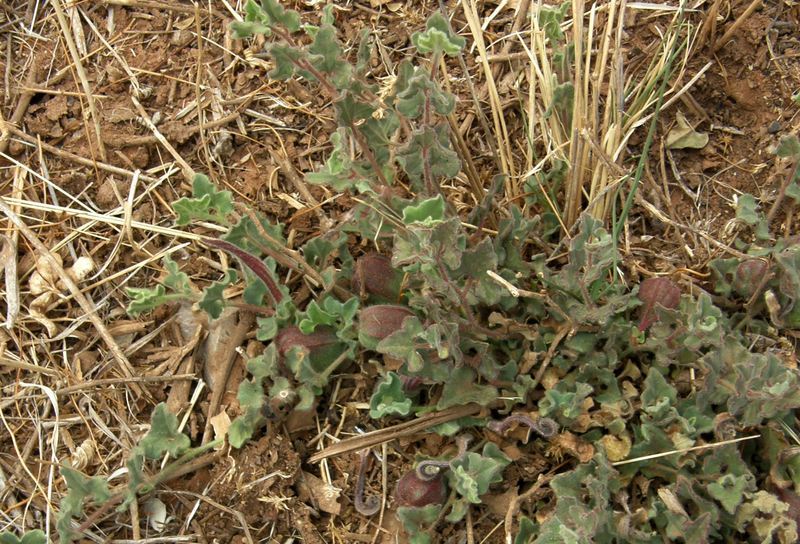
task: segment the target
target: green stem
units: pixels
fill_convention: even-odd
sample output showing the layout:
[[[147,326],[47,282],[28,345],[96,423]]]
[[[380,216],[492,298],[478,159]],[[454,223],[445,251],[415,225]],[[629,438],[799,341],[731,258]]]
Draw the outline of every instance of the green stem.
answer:
[[[666,89],[672,73],[672,66],[679,49],[685,44],[676,39],[669,54],[659,89],[658,97],[648,132],[626,200],[619,218],[614,218],[612,236],[615,246],[619,240],[620,233],[625,223],[643,174],[654,138],[664,99]],[[676,25],[682,25],[684,15],[682,2]],[[614,271],[618,267],[614,262]]]

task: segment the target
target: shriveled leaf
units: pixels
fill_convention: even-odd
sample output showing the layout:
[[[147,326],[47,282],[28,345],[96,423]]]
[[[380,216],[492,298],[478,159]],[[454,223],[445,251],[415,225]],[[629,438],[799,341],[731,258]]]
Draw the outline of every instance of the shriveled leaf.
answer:
[[[682,112],[678,111],[675,125],[669,132],[666,137],[665,141],[667,149],[701,149],[706,146],[709,140],[708,134],[699,132],[693,129]]]

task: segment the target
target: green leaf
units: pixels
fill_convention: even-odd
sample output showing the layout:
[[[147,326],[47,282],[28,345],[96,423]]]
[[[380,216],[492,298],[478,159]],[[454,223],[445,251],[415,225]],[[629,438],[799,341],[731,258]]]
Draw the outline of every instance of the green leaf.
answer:
[[[373,105],[362,101],[349,92],[344,92],[340,98],[333,103],[337,113],[337,120],[341,126],[349,126],[357,124],[365,120],[370,119],[373,113],[376,109]]]
[[[740,506],[735,517],[735,522],[738,530],[743,533],[748,527],[752,527],[753,531],[763,542],[771,542],[775,541],[783,543],[797,542],[798,536],[798,529],[793,517],[788,514],[791,505],[781,501],[774,495],[762,489],[752,494],[746,494],[749,500]]]
[[[179,266],[166,255],[162,263],[168,272],[163,281],[163,285],[157,285],[151,288],[126,288],[126,294],[131,300],[126,310],[128,314],[134,317],[150,311],[163,304],[180,300],[191,300],[194,295],[188,275],[180,271]],[[166,293],[169,287],[170,292]]]
[[[324,73],[329,74],[334,83],[338,87],[346,87],[350,81],[352,74],[352,66],[345,60],[341,58],[342,51],[341,47],[336,39],[336,30],[331,24],[323,24],[316,33],[313,43],[309,46],[308,50],[310,54],[309,61],[315,68]],[[332,8],[332,4],[325,8]]]
[[[178,421],[176,416],[169,412],[165,403],[161,403],[156,406],[152,416],[150,430],[144,438],[139,442],[145,456],[149,459],[159,459],[165,451],[173,457],[178,457],[190,447],[190,438],[178,430]]]
[[[543,524],[535,541],[538,544],[569,542],[581,543],[588,542],[615,542],[617,534],[611,502],[611,498],[620,488],[619,475],[602,456],[596,455],[591,462],[579,465],[574,469],[558,475],[550,483],[557,500],[555,514]]]
[[[544,118],[547,119],[553,115],[557,115],[562,124],[568,127],[572,120],[572,115],[574,103],[574,84],[571,82],[566,82],[558,85],[554,88],[552,101],[548,106],[544,113]]]
[[[277,333],[278,329],[278,322],[277,317],[271,316],[269,317],[258,317],[257,322],[258,328],[256,332],[256,339],[263,342],[273,339]]]
[[[737,508],[743,501],[743,495],[748,485],[748,483],[744,476],[735,476],[731,474],[725,474],[707,486],[707,490],[711,496],[720,502],[728,513],[734,514]]]
[[[738,197],[736,214],[737,218],[751,226],[755,225],[764,220],[763,215],[758,212],[758,203],[753,195],[747,194],[743,194]]]
[[[344,128],[340,128],[337,132],[333,133],[330,138],[332,145],[332,150],[324,166],[313,172],[307,173],[305,178],[309,183],[317,185],[326,185],[338,192],[351,191],[360,193],[368,191],[373,182],[371,166],[367,164],[352,159],[345,145]],[[362,127],[362,131],[371,124],[368,120]],[[373,138],[369,138],[370,143],[373,144]]]
[[[14,534],[7,531],[0,533],[0,544],[47,544],[46,534],[42,530],[36,529],[25,533],[21,539],[17,538]]]
[[[442,177],[449,179],[456,177],[462,168],[458,154],[451,148],[445,124],[434,128],[427,126],[413,132],[410,141],[400,149],[397,159],[409,177],[415,184],[419,184],[422,179],[426,163],[430,168],[430,172],[435,179]]]
[[[442,410],[454,406],[468,404],[474,402],[485,406],[492,402],[498,398],[498,391],[494,386],[479,384],[477,378],[475,371],[467,367],[460,367],[453,370],[448,381],[444,385],[441,397],[437,405],[437,410]]]
[[[236,418],[232,423],[228,430],[228,439],[231,445],[235,448],[240,448],[251,438],[255,431],[263,422],[260,410],[248,409],[245,414]]]
[[[138,446],[132,449],[130,456],[126,464],[128,471],[128,488],[123,501],[119,506],[117,512],[125,512],[137,498],[137,494],[149,492],[153,485],[148,484],[144,469],[145,457],[141,447]]]
[[[298,12],[293,10],[286,10],[278,0],[261,0],[261,8],[271,24],[282,24],[291,33],[297,32],[300,28],[300,17]]]
[[[422,53],[434,53],[436,54],[445,53],[450,56],[454,56],[458,54],[464,46],[467,41],[463,38],[456,35],[451,32],[447,21],[441,13],[437,10],[428,20],[426,24],[426,31],[413,33],[411,39],[415,47]]]
[[[583,383],[577,383],[570,385],[562,380],[556,387],[546,391],[544,398],[539,401],[539,406],[542,416],[552,417],[558,421],[560,425],[568,426],[579,416],[584,413],[583,402],[594,390],[590,385]]]
[[[266,13],[262,10],[261,6],[253,0],[249,0],[245,6],[245,17],[243,22],[235,21],[231,23],[231,27],[234,39],[241,39],[249,37],[255,34],[271,35],[271,31],[269,27],[270,20]]]
[[[455,106],[455,96],[442,90],[438,83],[432,80],[428,72],[418,69],[413,77],[409,79],[407,86],[403,91],[398,93],[396,107],[398,112],[409,119],[415,119],[421,116],[427,104],[433,107],[434,111],[440,115],[447,116],[452,112]]]
[[[356,71],[359,75],[363,75],[368,68],[372,55],[373,46],[372,41],[372,33],[370,28],[363,28],[359,34],[358,47],[357,54]]]
[[[238,277],[234,269],[229,269],[223,279],[212,284],[204,289],[202,298],[198,305],[203,310],[213,319],[217,319],[222,313],[226,304],[224,297],[224,289],[236,282]]]
[[[267,50],[274,61],[276,67],[266,74],[272,79],[279,80],[287,80],[293,76],[298,64],[305,59],[306,55],[304,51],[291,46],[278,43],[274,43],[269,46]]]
[[[192,198],[183,197],[173,203],[173,208],[178,216],[176,224],[180,226],[186,225],[194,220],[208,220],[224,225],[228,224],[227,216],[233,211],[232,195],[230,191],[218,191],[204,174],[195,174],[193,181],[193,189]]]
[[[240,383],[237,394],[237,399],[242,407],[246,409],[260,409],[265,401],[264,392],[259,378],[257,382],[245,380]]]
[[[546,37],[552,42],[558,43],[564,41],[564,34],[561,29],[561,25],[570,7],[570,2],[563,2],[559,5],[543,5],[541,9],[537,10],[538,20],[538,24],[545,32]]]
[[[307,307],[305,314],[306,317],[300,320],[298,324],[301,331],[305,334],[309,334],[313,333],[317,325],[335,325],[337,316],[332,313],[328,313],[319,306],[316,301],[311,301]]]
[[[295,408],[298,411],[304,411],[309,410],[313,407],[316,396],[310,385],[303,384],[298,387],[296,391],[299,400]]]
[[[511,461],[499,449],[496,444],[490,442],[485,445],[481,454],[470,452],[463,457],[451,461],[451,470],[448,474],[451,486],[465,499],[474,504],[481,504],[480,496],[487,493],[491,484],[502,481],[502,472]]]
[[[126,310],[130,316],[135,317],[151,311],[157,307],[172,300],[166,293],[166,288],[162,285],[157,285],[151,288],[126,288],[126,295],[131,299]]]
[[[460,521],[465,517],[470,506],[470,503],[466,500],[462,498],[454,500],[452,504],[451,511],[445,516],[445,520],[449,523],[456,523]]]
[[[445,204],[441,195],[424,200],[415,205],[410,205],[403,209],[403,223],[407,225],[415,223],[420,223],[426,226],[430,226],[443,219],[445,211]]]
[[[519,530],[514,540],[514,544],[530,544],[533,542],[536,535],[536,524],[529,518],[524,515],[520,517],[519,524]]]
[[[83,515],[83,507],[86,500],[91,499],[97,504],[101,504],[110,499],[111,495],[106,480],[100,477],[89,478],[71,467],[62,465],[60,470],[69,491],[61,500],[61,509],[57,521],[57,529],[63,542],[69,542],[78,536],[72,528],[71,519]]]
[[[168,288],[175,293],[183,295],[188,297],[192,295],[191,283],[188,275],[180,270],[177,263],[168,256],[165,256],[162,262],[168,273],[163,282],[164,286]]]
[[[781,138],[780,142],[776,149],[776,154],[782,158],[793,158],[796,160],[800,160],[800,139],[795,135],[789,135]]]
[[[654,367],[651,367],[645,380],[644,385],[644,390],[641,397],[642,403],[642,408],[646,414],[656,422],[661,422],[670,413],[675,414],[674,406],[677,400],[677,392],[675,388],[667,382],[662,373]]]
[[[106,480],[101,477],[94,477],[90,478],[78,471],[67,466],[61,466],[61,474],[64,478],[69,490],[70,501],[75,501],[80,500],[81,504],[86,498],[90,498],[96,503],[100,504],[110,499],[111,495]]]
[[[414,372],[422,368],[423,360],[422,355],[418,352],[415,339],[423,332],[423,328],[418,318],[412,316],[403,320],[403,328],[380,341],[374,349],[378,352],[398,358],[406,362],[410,371]]]
[[[401,522],[410,539],[411,544],[426,544],[430,543],[430,538],[425,531],[438,517],[443,507],[439,504],[433,504],[423,507],[399,507],[397,510],[397,517]]]
[[[396,414],[404,417],[410,413],[412,405],[412,400],[407,397],[403,388],[403,383],[399,376],[393,372],[389,372],[385,378],[378,385],[370,400],[370,416],[374,419],[379,419],[388,415]]]
[[[271,379],[280,374],[280,364],[278,360],[278,353],[273,342],[264,349],[264,353],[247,361],[247,371],[251,373],[256,382],[260,384],[266,379]]]
[[[786,195],[794,200],[796,204],[800,202],[800,185],[797,181],[793,181],[787,185],[785,193]]]
[[[259,259],[263,254],[263,247],[271,247],[275,249],[283,249],[287,243],[283,233],[283,227],[281,223],[274,223],[257,211],[255,215],[261,225],[259,226],[247,215],[243,216],[221,239],[231,244]],[[264,263],[274,272],[274,260],[267,258]],[[217,246],[218,248],[234,254],[227,246]],[[271,240],[261,234],[263,230]]]

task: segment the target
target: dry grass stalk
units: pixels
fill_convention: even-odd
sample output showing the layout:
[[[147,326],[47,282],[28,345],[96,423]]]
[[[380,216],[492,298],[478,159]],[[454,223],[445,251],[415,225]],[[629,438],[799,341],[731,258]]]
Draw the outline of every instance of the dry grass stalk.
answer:
[[[571,6],[570,18],[561,25],[569,34],[568,43],[574,55],[574,66],[566,74],[553,63],[553,48],[540,21],[541,4],[537,5],[532,18],[529,43],[524,43],[529,61],[527,103],[524,110],[528,119],[529,145],[525,152],[527,171],[525,177],[555,168],[562,162],[569,164],[564,183],[562,207],[557,205],[542,187],[545,197],[567,235],[584,208],[596,218],[606,219],[616,191],[612,190],[622,179],[607,163],[607,157],[619,165],[625,158],[626,147],[635,130],[645,123],[657,98],[658,82],[663,76],[667,59],[679,40],[687,40],[687,28],[679,23],[679,12],[666,5],[662,11],[650,5],[651,17],[669,16],[672,20],[665,24],[659,47],[655,44],[651,63],[642,73],[631,72],[624,45],[625,25],[632,9],[625,1],[612,0],[602,6],[594,5],[584,12],[584,3],[577,0]],[[555,115],[551,109],[558,99],[557,85],[571,84],[573,95],[569,115]],[[673,100],[688,87],[678,90],[689,59],[686,46],[677,67],[669,76],[674,82],[666,94]],[[594,151],[582,134],[595,139],[603,154]],[[543,163],[538,157],[546,157]]]

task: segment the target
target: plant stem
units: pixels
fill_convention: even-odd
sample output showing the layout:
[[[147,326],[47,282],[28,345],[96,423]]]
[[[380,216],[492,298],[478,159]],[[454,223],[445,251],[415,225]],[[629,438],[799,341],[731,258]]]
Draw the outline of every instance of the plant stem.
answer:
[[[375,158],[367,142],[364,138],[360,131],[351,120],[347,120],[347,124],[351,131],[364,156],[370,164],[379,180],[383,186],[390,186]],[[335,86],[326,75],[313,66],[307,59],[300,59],[291,61],[296,65],[295,66],[312,74],[328,92],[334,103],[340,98],[339,93]],[[292,47],[299,48],[290,35],[279,27],[271,26],[272,31]]]
[[[782,202],[785,197],[785,194],[788,187],[793,181],[800,178],[800,160],[795,162],[795,163],[791,173],[783,182],[780,188],[777,196],[766,217],[767,225],[770,225],[778,211]]]

